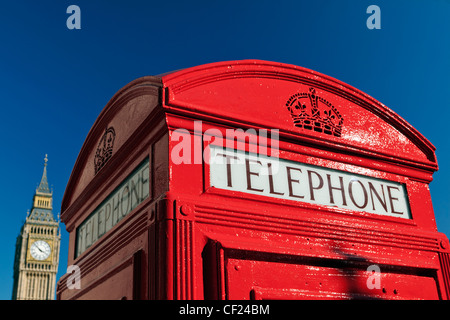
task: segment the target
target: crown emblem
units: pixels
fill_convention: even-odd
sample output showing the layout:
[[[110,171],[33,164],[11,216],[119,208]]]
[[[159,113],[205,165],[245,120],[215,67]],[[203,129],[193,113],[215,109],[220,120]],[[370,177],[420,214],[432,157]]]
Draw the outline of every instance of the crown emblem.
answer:
[[[323,98],[316,95],[315,88],[310,87],[308,93],[297,93],[290,97],[286,104],[288,111],[290,111],[293,122],[296,127],[298,127],[340,137],[341,135],[341,130],[343,122],[343,118],[332,104]]]
[[[94,160],[95,174],[103,167],[112,155],[115,138],[115,131],[113,127],[105,128],[105,132],[100,141],[97,148]]]

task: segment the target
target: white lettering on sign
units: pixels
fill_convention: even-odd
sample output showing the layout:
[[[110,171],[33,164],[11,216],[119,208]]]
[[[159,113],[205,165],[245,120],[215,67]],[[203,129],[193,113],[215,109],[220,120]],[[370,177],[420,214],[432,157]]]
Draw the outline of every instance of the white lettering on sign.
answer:
[[[212,187],[272,197],[298,201],[384,215],[411,219],[408,200],[405,186],[400,183],[327,168],[304,164],[287,160],[260,155],[246,153],[241,151],[210,146],[210,182]]]
[[[123,218],[141,203],[149,196],[149,161],[147,158],[135,171],[122,182],[120,186],[113,191],[99,207],[84,221],[80,225],[77,229],[76,248],[76,257],[82,253],[119,222]]]

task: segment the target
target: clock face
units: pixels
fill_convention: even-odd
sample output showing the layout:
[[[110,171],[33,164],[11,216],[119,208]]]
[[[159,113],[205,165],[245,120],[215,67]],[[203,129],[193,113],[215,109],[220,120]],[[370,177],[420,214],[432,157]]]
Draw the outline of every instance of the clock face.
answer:
[[[30,248],[30,252],[32,257],[37,260],[44,260],[48,258],[51,252],[51,250],[50,245],[46,242],[42,240],[38,240],[33,243]]]

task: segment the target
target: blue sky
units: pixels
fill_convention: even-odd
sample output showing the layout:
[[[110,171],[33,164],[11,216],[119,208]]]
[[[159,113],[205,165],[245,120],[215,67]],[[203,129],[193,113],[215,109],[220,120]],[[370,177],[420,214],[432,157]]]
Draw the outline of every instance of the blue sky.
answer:
[[[448,200],[450,173],[449,127],[450,111],[450,0],[383,1],[379,0],[329,1],[243,0],[213,1],[108,1],[92,0],[48,1],[0,1],[0,106],[1,110],[0,141],[0,166],[2,181],[0,185],[1,216],[0,235],[3,251],[0,257],[0,299],[11,299],[15,242],[42,174],[44,154],[49,154],[48,179],[54,190],[54,214],[60,212],[61,200],[75,161],[88,132],[101,110],[116,91],[129,82],[141,76],[152,75],[211,62],[254,58],[298,65],[332,76],[365,92],[395,111],[434,144],[440,168],[430,186],[438,230],[450,236],[450,205]],[[381,8],[381,30],[370,30],[366,27],[367,7],[374,4]],[[66,8],[73,3],[81,8],[81,30],[68,30]],[[58,278],[66,272],[68,236],[63,226],[62,246]]]

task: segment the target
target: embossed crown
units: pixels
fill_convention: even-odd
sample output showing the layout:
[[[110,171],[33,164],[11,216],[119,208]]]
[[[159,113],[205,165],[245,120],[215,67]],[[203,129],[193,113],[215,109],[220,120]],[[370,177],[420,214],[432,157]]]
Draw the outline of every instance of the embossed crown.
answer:
[[[97,173],[106,163],[112,155],[115,138],[115,131],[113,127],[105,128],[105,132],[100,140],[96,152],[94,160],[95,173]]]
[[[343,122],[343,118],[332,104],[323,98],[316,95],[315,89],[311,87],[308,93],[297,93],[290,97],[286,104],[287,108],[290,112],[295,126],[298,127],[340,137],[341,135],[341,130]]]

